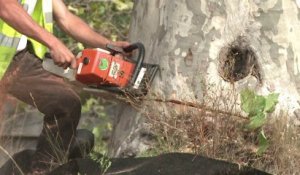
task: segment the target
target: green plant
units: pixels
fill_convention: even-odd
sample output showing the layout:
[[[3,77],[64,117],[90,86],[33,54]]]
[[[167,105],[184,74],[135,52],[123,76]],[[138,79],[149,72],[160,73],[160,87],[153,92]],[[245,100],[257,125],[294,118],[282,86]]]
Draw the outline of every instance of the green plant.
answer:
[[[110,117],[106,114],[105,107],[104,107],[107,103],[111,104],[111,102],[107,102],[106,100],[99,98],[91,97],[86,100],[86,101],[82,107],[82,115],[86,115],[85,123],[81,125],[83,126],[81,127],[91,130],[95,137],[95,148],[96,148],[98,152],[105,153],[107,149],[107,145],[105,141],[103,139],[107,133],[111,132],[112,128],[112,125]]]
[[[251,131],[259,129],[260,131],[258,136],[259,148],[257,151],[257,154],[260,155],[264,153],[267,149],[269,145],[268,141],[264,133],[263,126],[266,123],[267,119],[267,114],[273,112],[278,101],[279,94],[277,93],[273,93],[266,96],[257,95],[255,92],[248,89],[244,89],[246,90],[241,91],[241,107],[243,111],[247,113],[249,118],[250,118],[250,122],[246,125],[246,128]]]
[[[99,153],[100,152],[94,151],[90,153],[90,158],[97,163],[98,163],[101,168],[101,171],[103,175],[107,170],[108,170],[112,163],[110,159],[109,159],[107,155]]]

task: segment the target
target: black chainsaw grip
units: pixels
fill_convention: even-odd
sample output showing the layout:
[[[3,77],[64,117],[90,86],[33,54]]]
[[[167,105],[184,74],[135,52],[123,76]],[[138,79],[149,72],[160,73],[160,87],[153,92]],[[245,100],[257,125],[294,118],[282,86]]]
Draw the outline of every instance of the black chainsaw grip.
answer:
[[[139,73],[143,63],[145,55],[145,48],[143,44],[139,42],[135,43],[134,43],[124,48],[123,47],[124,52],[127,52],[128,53],[133,51],[137,49],[138,51],[138,55],[136,61],[136,65],[135,70],[132,76],[131,83],[132,85],[135,82]]]

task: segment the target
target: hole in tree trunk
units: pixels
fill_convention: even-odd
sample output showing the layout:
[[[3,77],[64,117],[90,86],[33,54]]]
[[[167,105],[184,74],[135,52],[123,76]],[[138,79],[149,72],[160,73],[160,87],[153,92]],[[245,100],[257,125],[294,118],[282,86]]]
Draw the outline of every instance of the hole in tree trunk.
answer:
[[[261,82],[261,79],[259,67],[257,60],[257,56],[253,50],[249,45],[247,41],[244,37],[240,36],[234,41],[230,44],[229,45],[222,48],[219,53],[219,61],[218,70],[219,74],[224,80],[232,83],[242,79],[248,76],[248,75],[252,75],[256,77],[259,82]]]

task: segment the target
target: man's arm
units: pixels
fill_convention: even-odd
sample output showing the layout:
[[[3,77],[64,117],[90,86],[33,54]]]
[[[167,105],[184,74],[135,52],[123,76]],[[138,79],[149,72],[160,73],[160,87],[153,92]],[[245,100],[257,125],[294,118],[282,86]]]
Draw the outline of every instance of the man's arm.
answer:
[[[113,42],[109,40],[101,35],[97,33],[78,17],[74,15],[70,12],[69,11],[62,0],[55,0],[53,2],[54,18],[57,23],[61,29],[76,40],[84,44],[95,48],[100,47],[105,48],[106,44],[112,43],[113,44],[120,47],[124,47],[128,45],[130,43],[126,42],[122,42],[122,41],[111,43]]]
[[[28,14],[16,0],[0,0],[0,18],[19,32],[25,35],[38,41],[48,47],[53,58],[55,63],[59,66],[64,67],[68,67],[71,62],[74,69],[76,66],[76,61],[74,56],[62,42],[61,42],[54,36],[38,25]]]

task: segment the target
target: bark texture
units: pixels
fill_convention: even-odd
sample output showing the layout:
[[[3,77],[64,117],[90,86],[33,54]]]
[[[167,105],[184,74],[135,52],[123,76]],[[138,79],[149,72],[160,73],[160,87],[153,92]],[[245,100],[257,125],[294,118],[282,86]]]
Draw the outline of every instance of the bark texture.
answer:
[[[130,35],[131,41],[140,41],[144,43],[146,48],[146,62],[161,65],[161,71],[155,80],[149,98],[168,100],[174,100],[197,103],[202,103],[207,93],[213,94],[219,91],[237,96],[240,90],[246,87],[252,88],[260,94],[268,94],[272,92],[280,92],[278,109],[285,109],[291,114],[297,114],[292,117],[297,124],[297,115],[300,86],[300,46],[298,41],[300,37],[300,23],[299,2],[294,0],[189,0],[155,0],[151,1],[136,1],[132,21]],[[151,113],[153,109],[167,114],[174,110],[161,103],[153,102],[145,110]],[[240,57],[225,59],[221,59],[224,54],[230,53],[234,56],[241,53]],[[137,125],[130,123],[127,128],[131,130]],[[141,115],[131,114],[131,117],[137,116],[136,122]],[[114,146],[118,147],[124,141],[119,141]],[[235,102],[229,99],[223,104]],[[235,47],[240,47],[236,51]],[[229,63],[233,60],[233,64]]]

